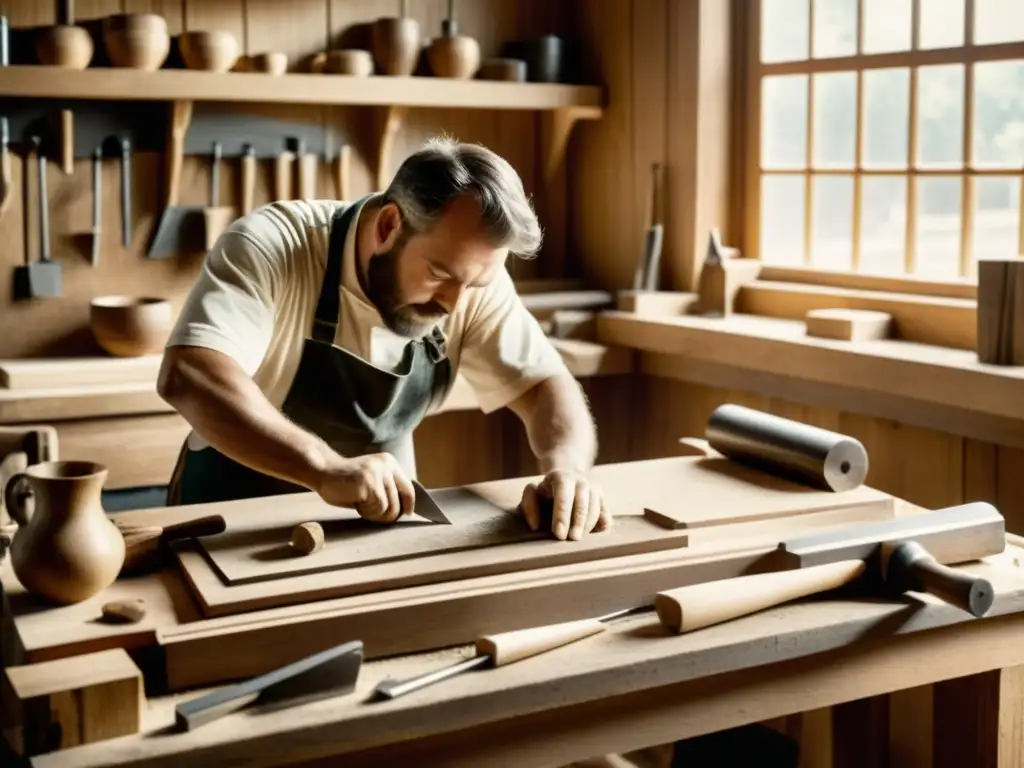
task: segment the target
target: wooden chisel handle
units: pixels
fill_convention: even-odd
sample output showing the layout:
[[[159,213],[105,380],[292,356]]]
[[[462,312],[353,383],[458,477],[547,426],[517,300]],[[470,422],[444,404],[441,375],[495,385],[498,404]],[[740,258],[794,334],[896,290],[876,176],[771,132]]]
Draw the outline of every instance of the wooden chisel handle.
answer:
[[[680,634],[744,616],[803,597],[831,590],[852,582],[864,573],[867,564],[861,560],[848,560],[799,569],[774,573],[756,574],[692,585],[659,593],[655,597],[655,608],[663,627]]]
[[[595,619],[581,620],[479,637],[476,642],[477,654],[490,656],[494,666],[501,666],[534,656],[597,634],[606,630],[607,625]]]
[[[298,158],[298,178],[299,198],[305,200],[309,200],[316,199],[317,195],[316,188],[318,165],[318,156],[313,153],[303,153]]]
[[[220,515],[210,515],[164,527],[161,536],[162,541],[168,541],[219,534],[226,530],[226,522],[224,517]]]
[[[169,207],[178,205],[180,187],[180,181],[183,162],[184,146],[185,137],[192,117],[192,101],[174,101],[171,107],[171,124],[169,128],[167,156],[167,191],[165,205]]]
[[[292,189],[292,169],[294,162],[294,154],[286,151],[278,155],[275,160],[275,166],[274,187],[276,200],[291,200],[293,196]]]
[[[351,149],[347,144],[340,147],[339,152],[335,160],[335,191],[339,200],[347,201],[351,199],[350,186],[350,175]]]

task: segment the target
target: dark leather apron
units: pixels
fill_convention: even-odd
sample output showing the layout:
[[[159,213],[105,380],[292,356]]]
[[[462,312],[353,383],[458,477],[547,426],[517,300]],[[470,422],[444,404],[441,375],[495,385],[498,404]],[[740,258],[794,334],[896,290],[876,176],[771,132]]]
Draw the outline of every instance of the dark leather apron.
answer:
[[[327,263],[316,310],[311,337],[305,339],[301,359],[281,411],[292,421],[321,438],[342,456],[351,457],[381,452],[392,453],[411,477],[416,476],[411,436],[431,405],[446,395],[452,382],[451,364],[446,355],[446,340],[440,328],[435,327],[432,334],[409,343],[395,372],[384,370],[333,344],[338,324],[345,238],[357,212],[368,197],[335,213],[332,218]],[[183,446],[168,489],[168,505],[205,503],[307,491],[304,487],[257,472],[227,457],[212,446],[196,451]]]

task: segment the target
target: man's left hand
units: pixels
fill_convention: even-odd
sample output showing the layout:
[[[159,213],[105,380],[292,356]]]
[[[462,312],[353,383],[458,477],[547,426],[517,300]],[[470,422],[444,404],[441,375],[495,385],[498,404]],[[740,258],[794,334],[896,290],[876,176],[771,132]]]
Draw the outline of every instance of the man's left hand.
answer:
[[[547,473],[540,483],[529,483],[523,492],[520,508],[531,530],[538,530],[547,520],[546,510],[550,513],[551,531],[558,540],[579,540],[587,533],[603,531],[611,527],[612,521],[600,488],[591,482],[586,475],[575,471],[555,469]]]

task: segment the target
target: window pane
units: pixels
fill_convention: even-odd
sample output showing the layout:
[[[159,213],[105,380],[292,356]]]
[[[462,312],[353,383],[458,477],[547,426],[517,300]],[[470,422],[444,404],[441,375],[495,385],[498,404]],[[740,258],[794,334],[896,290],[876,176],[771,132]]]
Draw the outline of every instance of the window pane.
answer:
[[[809,14],[810,0],[762,0],[761,39],[761,58],[763,62],[770,62],[804,60],[809,57],[809,35],[810,19]]]
[[[975,65],[974,103],[973,108],[974,131],[973,142],[973,163],[979,166],[1014,167],[1024,167],[1024,60],[985,62]],[[1024,0],[1020,1],[1024,9]]]
[[[961,231],[961,177],[919,177],[917,181],[916,274],[927,279],[951,279],[959,276],[959,262]]]
[[[965,7],[965,0],[920,0],[919,48],[926,49],[956,47],[964,45]]]
[[[975,259],[992,257],[999,258],[1013,257],[1020,254],[1019,232],[1020,228],[1020,205],[1021,181],[1019,177],[976,178],[973,253]]]
[[[891,275],[904,274],[906,251],[907,178],[900,176],[867,176],[862,178],[861,208],[860,257],[859,272]]]
[[[813,179],[813,208],[811,262],[814,267],[835,270],[848,270],[852,268],[853,198],[853,176],[831,176],[818,176]]]
[[[761,164],[763,168],[785,169],[806,167],[808,88],[808,77],[804,75],[766,76],[762,81],[762,135]]]
[[[909,107],[909,69],[905,68],[865,70],[863,74],[864,100],[864,154],[863,163],[865,167],[906,168],[908,161]]]
[[[979,44],[985,44],[1020,41],[1024,40],[1024,3],[1020,0],[975,0],[975,16],[974,41]]]
[[[814,16],[813,55],[817,58],[855,55],[857,51],[857,0],[814,0]]]
[[[910,50],[912,42],[912,0],[864,0],[863,39],[863,53],[868,54]]]
[[[855,72],[835,73],[814,75],[814,107],[813,162],[816,167],[832,167],[851,168],[855,165],[856,137],[856,99],[857,77]]]
[[[918,164],[922,166],[945,166],[962,164],[963,145],[964,66],[959,64],[923,66],[918,71]]]
[[[762,177],[761,192],[760,257],[765,263],[791,266],[804,264],[805,180],[802,175],[792,175],[780,176],[766,175]]]

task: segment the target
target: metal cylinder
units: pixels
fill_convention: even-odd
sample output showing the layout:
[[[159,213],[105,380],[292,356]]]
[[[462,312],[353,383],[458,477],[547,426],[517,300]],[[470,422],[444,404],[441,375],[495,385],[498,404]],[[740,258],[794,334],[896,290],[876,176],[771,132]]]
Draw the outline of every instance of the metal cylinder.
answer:
[[[820,489],[841,492],[859,487],[865,480],[868,470],[868,456],[863,444],[851,437],[803,423],[733,404],[723,404],[712,413],[707,424],[705,437],[712,448],[729,459],[774,475]]]
[[[10,65],[9,34],[10,29],[8,20],[5,15],[0,14],[0,66],[5,67]]]

